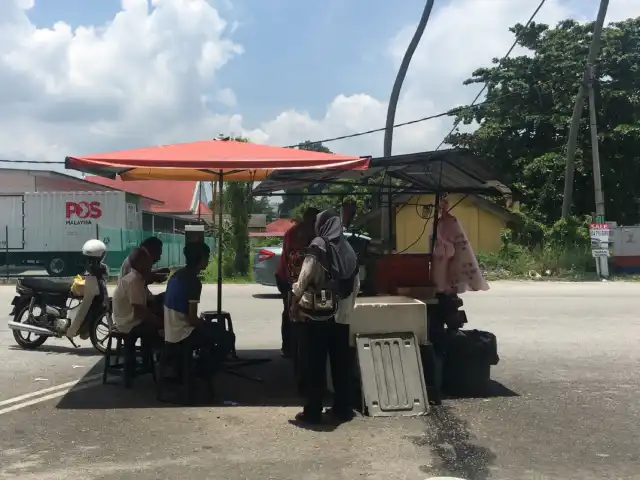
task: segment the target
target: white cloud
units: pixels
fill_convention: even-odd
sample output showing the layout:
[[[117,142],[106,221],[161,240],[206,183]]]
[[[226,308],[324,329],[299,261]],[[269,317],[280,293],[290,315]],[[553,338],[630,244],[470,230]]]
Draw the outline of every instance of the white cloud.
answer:
[[[236,96],[229,87],[218,83],[218,71],[243,53],[243,47],[232,39],[236,24],[228,25],[213,6],[205,0],[123,0],[120,13],[103,26],[84,26],[73,29],[62,21],[50,28],[35,28],[25,15],[34,2],[29,0],[0,0],[0,139],[0,158],[62,160],[66,154],[78,154],[213,137],[222,132],[248,135],[253,141],[285,145],[308,139],[320,139],[383,126],[386,113],[386,101],[360,92],[337,94],[320,119],[301,111],[286,111],[256,126],[246,125],[241,115],[228,116],[215,113],[218,106],[236,107]],[[525,22],[539,0],[456,0],[434,11],[405,83],[396,119],[400,122],[437,113],[473,99],[479,87],[460,85],[474,68],[504,54],[514,39],[507,28],[517,22]],[[451,119],[444,118],[396,130],[394,153],[435,148],[451,125]],[[335,151],[380,154],[383,135],[378,134],[330,144]],[[566,17],[583,17],[562,0],[548,0],[536,20],[553,24]],[[389,41],[386,68],[397,68],[414,27],[409,25]],[[608,21],[640,14],[637,0],[619,0],[612,3]]]

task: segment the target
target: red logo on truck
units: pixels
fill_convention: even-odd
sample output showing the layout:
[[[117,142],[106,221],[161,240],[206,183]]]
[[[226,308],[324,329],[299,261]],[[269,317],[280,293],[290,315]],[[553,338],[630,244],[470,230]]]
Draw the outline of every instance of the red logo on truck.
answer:
[[[71,218],[75,218],[85,221],[77,224],[84,224],[91,223],[89,219],[99,219],[102,215],[101,203],[97,201],[88,202],[82,201],[80,202],[66,202],[66,214],[67,224],[76,224]]]

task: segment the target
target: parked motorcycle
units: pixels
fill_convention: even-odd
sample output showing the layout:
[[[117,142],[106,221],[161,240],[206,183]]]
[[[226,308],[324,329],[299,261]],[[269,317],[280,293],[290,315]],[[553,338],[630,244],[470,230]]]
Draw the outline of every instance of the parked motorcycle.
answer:
[[[111,311],[106,282],[107,270],[102,261],[106,253],[106,246],[100,240],[89,240],[83,247],[83,254],[89,260],[82,295],[72,292],[73,280],[49,278],[26,277],[19,280],[16,286],[16,295],[12,302],[14,320],[8,322],[9,328],[13,330],[14,339],[23,349],[35,349],[44,344],[49,337],[66,338],[77,348],[74,337],[79,336],[83,339],[89,339],[96,350],[103,354],[106,349],[106,342],[111,324]]]

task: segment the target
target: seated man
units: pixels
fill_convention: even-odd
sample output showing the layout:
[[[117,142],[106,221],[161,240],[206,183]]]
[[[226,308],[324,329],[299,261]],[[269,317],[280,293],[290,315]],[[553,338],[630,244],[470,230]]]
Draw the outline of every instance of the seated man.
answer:
[[[135,333],[146,336],[150,334],[157,334],[163,327],[162,319],[148,308],[148,299],[145,279],[151,270],[151,257],[140,249],[135,249],[129,256],[131,268],[129,272],[118,280],[112,299],[113,311],[113,319],[117,330],[123,333]]]
[[[137,250],[142,254],[148,256],[153,266],[161,259],[163,247],[162,241],[156,237],[149,237],[142,242]],[[146,285],[165,281],[170,272],[168,268],[154,269],[151,267],[145,277],[145,281]],[[151,309],[159,316],[162,317],[163,303],[163,293],[153,295],[147,287],[147,300]],[[119,280],[131,271],[131,253],[123,262],[119,276]]]
[[[210,248],[203,242],[189,242],[184,248],[186,266],[174,273],[169,280],[165,293],[164,308],[164,326],[165,342],[172,343],[179,343],[185,341],[191,342],[194,347],[209,351],[215,354],[216,360],[221,361],[229,352],[233,343],[233,336],[230,332],[226,332],[222,326],[215,323],[207,323],[198,316],[198,309],[202,288],[202,284],[198,276],[200,272],[206,268],[209,262]]]

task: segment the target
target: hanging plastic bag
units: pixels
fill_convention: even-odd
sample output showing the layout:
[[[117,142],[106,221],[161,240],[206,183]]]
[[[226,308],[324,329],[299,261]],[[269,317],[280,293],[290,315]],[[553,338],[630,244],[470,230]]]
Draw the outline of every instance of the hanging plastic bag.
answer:
[[[83,297],[84,295],[85,280],[83,276],[77,274],[73,281],[71,288],[71,292],[74,296],[79,297]]]

